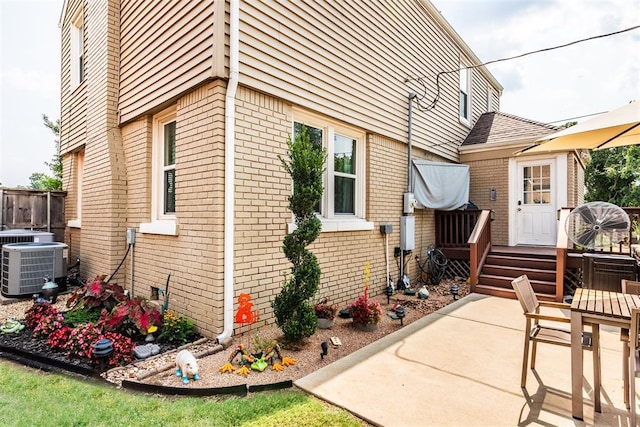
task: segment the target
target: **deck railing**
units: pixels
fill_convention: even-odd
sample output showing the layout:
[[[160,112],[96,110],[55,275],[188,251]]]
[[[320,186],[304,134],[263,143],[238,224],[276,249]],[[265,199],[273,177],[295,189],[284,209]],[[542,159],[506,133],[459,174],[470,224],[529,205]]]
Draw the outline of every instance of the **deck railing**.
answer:
[[[470,292],[475,292],[475,288],[477,284],[480,271],[481,271],[487,256],[491,249],[491,222],[489,210],[482,210],[475,227],[468,241],[470,252]]]
[[[468,246],[468,240],[482,211],[480,210],[457,210],[453,211],[435,211],[436,246],[443,248],[460,248]]]

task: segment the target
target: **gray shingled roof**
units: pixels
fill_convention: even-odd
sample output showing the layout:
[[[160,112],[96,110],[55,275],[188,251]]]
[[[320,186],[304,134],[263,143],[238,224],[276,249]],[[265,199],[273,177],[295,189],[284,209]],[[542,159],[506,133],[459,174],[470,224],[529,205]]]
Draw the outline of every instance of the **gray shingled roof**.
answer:
[[[479,144],[497,143],[515,141],[527,139],[536,139],[554,132],[558,130],[558,127],[500,112],[489,112],[481,115],[471,131],[460,146],[467,146]]]

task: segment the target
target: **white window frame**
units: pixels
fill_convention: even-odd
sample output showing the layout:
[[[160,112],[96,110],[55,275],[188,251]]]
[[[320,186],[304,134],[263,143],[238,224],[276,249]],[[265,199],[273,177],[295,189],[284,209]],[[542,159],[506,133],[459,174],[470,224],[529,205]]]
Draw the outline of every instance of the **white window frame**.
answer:
[[[74,155],[75,165],[75,179],[76,201],[76,218],[68,221],[68,226],[71,228],[81,228],[82,198],[83,177],[84,173],[84,150],[76,152]]]
[[[323,146],[327,151],[327,158],[326,169],[323,175],[323,183],[324,189],[321,204],[321,211],[318,215],[322,224],[322,232],[356,231],[361,230],[373,230],[374,223],[366,220],[366,132],[317,115],[298,110],[294,110],[291,133],[292,139],[294,135],[294,124],[297,122],[323,130]],[[338,134],[356,140],[356,160],[354,214],[336,214],[334,210],[334,179],[336,175],[334,168],[334,138]],[[290,233],[295,228],[295,224],[290,222],[289,228]]]
[[[471,94],[472,76],[471,69],[467,68],[463,63],[460,63],[459,88],[459,99],[458,106],[459,118],[460,122],[468,127],[471,127],[471,108],[472,104],[471,102],[472,92]],[[464,116],[460,110],[461,98],[463,92],[466,96],[466,108],[467,116]]]
[[[71,21],[70,36],[70,47],[71,51],[70,60],[70,82],[71,90],[77,88],[84,79],[84,35],[83,12],[82,8],[79,8],[74,15]]]
[[[165,202],[164,197],[165,193],[164,188],[164,172],[168,169],[164,165],[164,126],[172,122],[177,122],[176,106],[172,106],[153,117],[152,156],[151,199],[151,222],[140,224],[140,232],[154,234],[177,235],[176,213],[164,213],[164,207]],[[175,163],[168,168],[175,170],[176,165]]]

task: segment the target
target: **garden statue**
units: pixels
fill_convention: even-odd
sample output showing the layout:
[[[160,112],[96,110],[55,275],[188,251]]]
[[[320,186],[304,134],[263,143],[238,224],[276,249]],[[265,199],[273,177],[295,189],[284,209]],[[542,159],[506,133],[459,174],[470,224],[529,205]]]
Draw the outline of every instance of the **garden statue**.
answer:
[[[23,330],[25,327],[22,323],[12,318],[8,318],[0,327],[0,333],[17,333]]]
[[[239,306],[235,318],[235,322],[241,324],[247,324],[254,323],[257,319],[257,312],[252,312],[253,303],[251,301],[251,295],[243,293],[238,296],[238,302]]]
[[[236,373],[239,375],[248,375],[252,369],[262,372],[267,366],[267,361],[272,364],[272,369],[278,371],[283,371],[285,366],[295,365],[296,361],[292,358],[282,356],[279,345],[268,346],[258,354],[252,355],[244,345],[240,343],[231,354],[227,362],[219,368],[220,373],[233,373],[235,369],[232,364],[235,358],[240,355],[240,361],[241,367]],[[276,356],[283,363],[274,362]]]
[[[241,367],[236,374],[245,376],[250,373],[250,369],[246,367],[255,362],[255,358],[246,348],[243,344],[239,344],[236,348],[231,354],[227,362],[218,370],[222,373],[231,373],[235,371],[232,364],[233,360],[240,354],[240,361]]]
[[[191,352],[187,350],[181,350],[177,355],[175,360],[176,370],[176,376],[181,377],[184,384],[189,384],[189,377],[192,377],[194,381],[199,380],[198,369],[199,369],[198,364],[195,358]]]

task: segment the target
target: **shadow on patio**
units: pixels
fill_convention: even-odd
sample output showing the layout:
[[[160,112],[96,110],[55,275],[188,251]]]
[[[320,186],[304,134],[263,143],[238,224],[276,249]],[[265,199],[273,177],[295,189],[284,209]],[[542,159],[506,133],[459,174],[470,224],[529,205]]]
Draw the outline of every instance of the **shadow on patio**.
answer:
[[[593,413],[591,352],[584,352],[584,423],[571,417],[571,401],[570,348],[546,345],[539,345],[535,373],[529,372],[526,390],[519,388],[520,382],[525,320],[518,300],[472,294],[308,376],[296,381],[295,385],[331,403],[344,408],[373,424],[388,426],[521,426],[531,425],[552,426],[629,426],[629,414],[623,402],[622,360],[622,344],[619,339],[619,329],[601,326],[602,388],[602,413]]]

